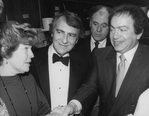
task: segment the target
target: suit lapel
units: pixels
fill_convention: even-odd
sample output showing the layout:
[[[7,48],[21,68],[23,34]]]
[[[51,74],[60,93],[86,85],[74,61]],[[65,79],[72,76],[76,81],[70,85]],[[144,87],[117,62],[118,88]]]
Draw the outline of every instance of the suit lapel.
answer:
[[[133,58],[132,63],[131,63],[126,75],[124,80],[119,91],[117,98],[116,98],[113,106],[110,113],[109,112],[109,116],[110,116],[117,112],[126,102],[129,98],[139,83],[142,78],[141,73],[141,71],[142,73],[144,68],[143,67],[145,63],[145,59],[144,61],[145,58],[143,54],[142,48],[139,45],[139,47],[135,54]]]
[[[79,61],[78,63],[74,55],[73,57],[70,53],[70,74],[69,83],[68,98],[68,103],[70,101],[75,94],[78,89],[80,86],[80,85],[82,78],[80,78],[80,74],[82,70]]]
[[[84,48],[83,48],[85,52],[86,50],[86,54],[90,56],[91,54],[91,47],[90,43],[91,39],[91,36],[88,36],[86,39],[86,43]]]
[[[107,90],[105,91],[108,91],[107,94],[108,92],[107,99],[106,101],[109,101],[106,103],[108,103],[111,105],[108,107],[112,107],[111,104],[112,105],[115,99],[114,94],[115,94],[115,90],[116,82],[115,84],[116,80],[116,55],[114,51],[113,53],[109,55],[109,56],[105,62],[106,63],[104,63],[106,68],[105,69],[105,76],[104,77],[105,81],[103,82],[107,82],[103,85],[106,85]]]
[[[42,57],[38,57],[36,58],[40,58],[35,60],[35,61],[38,75],[39,79],[42,89],[42,90],[44,93],[44,94],[46,97],[49,103],[50,103],[50,90],[49,86],[50,88],[49,83],[49,75],[48,60],[48,48],[46,52],[45,50],[44,53],[40,56]]]

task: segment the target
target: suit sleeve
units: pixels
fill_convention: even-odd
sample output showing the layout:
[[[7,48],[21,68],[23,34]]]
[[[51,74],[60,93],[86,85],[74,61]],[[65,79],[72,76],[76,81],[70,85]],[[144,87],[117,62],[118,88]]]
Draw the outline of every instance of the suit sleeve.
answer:
[[[78,91],[76,95],[75,94],[74,99],[78,100],[82,105],[83,109],[83,113],[86,113],[90,107],[94,102],[96,99],[98,95],[98,91],[97,80],[97,66],[95,65],[94,64],[97,64],[95,58],[94,59],[95,62],[91,62],[94,63],[91,68],[90,67],[90,71],[87,76],[88,79],[82,86]]]

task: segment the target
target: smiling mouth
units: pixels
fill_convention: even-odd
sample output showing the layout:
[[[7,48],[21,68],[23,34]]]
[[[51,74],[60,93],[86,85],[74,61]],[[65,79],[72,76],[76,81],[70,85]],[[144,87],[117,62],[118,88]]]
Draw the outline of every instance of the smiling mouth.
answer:
[[[95,36],[101,36],[101,34],[95,34]]]
[[[124,42],[122,41],[114,41],[114,44],[119,45],[117,44],[122,44]]]

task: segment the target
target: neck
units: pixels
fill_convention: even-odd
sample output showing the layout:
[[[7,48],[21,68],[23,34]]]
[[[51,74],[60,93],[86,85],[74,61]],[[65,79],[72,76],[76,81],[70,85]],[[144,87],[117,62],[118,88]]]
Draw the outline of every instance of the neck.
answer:
[[[0,75],[3,76],[13,76],[18,74],[13,70],[12,71],[12,67],[11,69],[10,67],[5,65],[1,65],[0,68]]]

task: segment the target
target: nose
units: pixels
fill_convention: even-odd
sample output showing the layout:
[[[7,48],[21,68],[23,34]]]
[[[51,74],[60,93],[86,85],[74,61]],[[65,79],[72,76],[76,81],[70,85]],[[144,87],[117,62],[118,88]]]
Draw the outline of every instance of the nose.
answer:
[[[116,31],[113,33],[113,37],[116,39],[120,37],[120,35],[118,31]]]
[[[31,59],[32,57],[33,59],[34,55],[31,49],[30,48],[29,55]]]
[[[68,43],[68,35],[65,35],[63,39],[62,38],[62,42],[65,44]]]
[[[97,31],[100,32],[102,31],[102,27],[99,25],[98,24]]]

